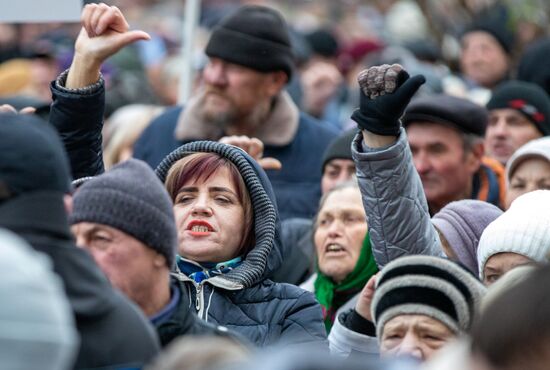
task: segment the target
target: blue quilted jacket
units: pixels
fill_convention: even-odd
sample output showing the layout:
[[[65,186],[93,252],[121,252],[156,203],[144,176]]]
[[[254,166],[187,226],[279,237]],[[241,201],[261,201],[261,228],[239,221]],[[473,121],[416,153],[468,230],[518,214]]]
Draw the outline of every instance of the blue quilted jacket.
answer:
[[[157,174],[163,182],[173,162],[192,152],[213,152],[229,159],[237,166],[250,193],[254,211],[254,224],[256,236],[256,245],[246,256],[242,264],[225,274],[215,276],[197,283],[178,270],[175,275],[186,284],[191,300],[191,309],[195,309],[199,317],[211,323],[222,325],[239,333],[260,347],[280,342],[287,344],[311,342],[325,342],[326,336],[322,320],[321,308],[312,294],[294,285],[274,282],[266,278],[283,263],[280,230],[280,224],[273,190],[265,172],[243,151],[234,147],[210,141],[196,141],[182,146],[167,156],[156,169]]]

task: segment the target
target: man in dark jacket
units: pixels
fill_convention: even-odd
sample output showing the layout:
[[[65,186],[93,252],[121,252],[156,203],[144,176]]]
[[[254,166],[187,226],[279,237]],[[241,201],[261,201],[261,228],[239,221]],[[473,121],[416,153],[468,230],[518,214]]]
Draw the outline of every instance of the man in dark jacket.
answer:
[[[22,237],[35,249],[48,255],[53,263],[54,270],[61,278],[73,312],[81,341],[80,349],[74,368],[139,368],[159,352],[158,339],[152,327],[138,309],[112,287],[88,254],[74,245],[68,225],[64,197],[70,190],[69,166],[61,142],[52,127],[34,117],[3,113],[0,117],[0,150],[2,154],[0,161],[0,226],[10,230]]]
[[[314,215],[320,195],[320,179],[323,151],[338,133],[325,123],[318,121],[299,110],[284,89],[292,74],[293,66],[292,52],[286,23],[280,14],[273,9],[261,6],[244,6],[223,20],[214,30],[205,51],[210,59],[204,70],[203,76],[204,86],[185,107],[175,107],[153,121],[144,132],[134,147],[134,156],[156,167],[167,154],[184,143],[195,140],[218,140],[225,135],[243,135],[257,138],[264,143],[266,156],[275,158],[282,163],[282,169],[277,171],[267,171],[276,195],[281,218],[298,217],[310,218]]]
[[[162,346],[166,345],[175,338],[184,334],[207,335],[219,335],[227,332],[226,328],[212,326],[198,319],[191,309],[187,291],[177,279],[170,276],[170,270],[174,267],[177,245],[177,233],[171,201],[162,184],[150,167],[142,161],[131,159],[114,167],[109,171],[85,182],[76,192],[73,199],[73,211],[69,217],[73,233],[76,237],[77,245],[88,250],[112,284],[138,305],[157,330]]]

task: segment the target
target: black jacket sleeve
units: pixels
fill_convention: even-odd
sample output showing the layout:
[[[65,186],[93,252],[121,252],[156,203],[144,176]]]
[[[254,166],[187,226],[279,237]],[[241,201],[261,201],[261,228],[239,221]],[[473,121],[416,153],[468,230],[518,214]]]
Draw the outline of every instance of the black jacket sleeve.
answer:
[[[105,93],[104,84],[101,79],[98,89],[90,92],[74,92],[60,88],[54,80],[51,84],[53,100],[50,113],[50,122],[57,130],[63,142],[70,161],[73,179],[97,175],[104,172],[102,153],[102,132],[105,104]]]

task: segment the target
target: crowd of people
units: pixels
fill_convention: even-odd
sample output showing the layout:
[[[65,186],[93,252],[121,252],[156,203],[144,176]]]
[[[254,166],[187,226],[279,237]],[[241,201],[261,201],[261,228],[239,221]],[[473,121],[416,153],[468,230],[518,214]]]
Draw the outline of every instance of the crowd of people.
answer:
[[[200,27],[211,27],[196,66],[196,81],[189,101],[177,105],[177,72],[182,63],[174,59],[168,21],[162,34],[129,27],[128,19],[147,26],[144,8],[168,20],[178,4],[143,0],[115,5],[89,2],[83,6],[80,25],[61,29],[46,24],[47,41],[21,26],[19,44],[9,37],[10,25],[2,25],[6,34],[0,44],[0,301],[0,369],[75,369],[211,370],[216,369],[386,369],[541,370],[550,365],[550,296],[544,294],[550,274],[550,68],[543,62],[550,53],[547,18],[528,17],[518,2],[471,1],[468,21],[446,17],[442,7],[426,8],[426,2],[376,1],[362,8],[353,1],[340,7],[358,10],[354,23],[345,11],[339,26],[299,30],[315,20],[315,5],[299,4],[310,11],[291,16],[286,5],[206,1]],[[458,44],[456,65],[445,64],[444,33],[431,40],[428,34],[454,19]],[[327,2],[331,12],[340,9],[336,2]],[[80,28],[72,43],[65,37]],[[361,32],[349,29],[364,21]]]

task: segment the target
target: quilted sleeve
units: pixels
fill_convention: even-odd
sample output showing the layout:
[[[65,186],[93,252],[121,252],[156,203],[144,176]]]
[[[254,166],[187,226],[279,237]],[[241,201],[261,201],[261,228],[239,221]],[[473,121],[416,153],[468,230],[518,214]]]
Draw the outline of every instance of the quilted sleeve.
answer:
[[[374,258],[380,268],[399,256],[417,254],[443,256],[439,238],[436,231],[431,222],[427,204],[420,178],[413,164],[412,157],[405,132],[402,128],[397,142],[387,147],[374,149],[365,146],[360,133],[355,137],[352,146],[352,155],[356,164],[357,177],[361,191],[363,203],[367,215]]]

